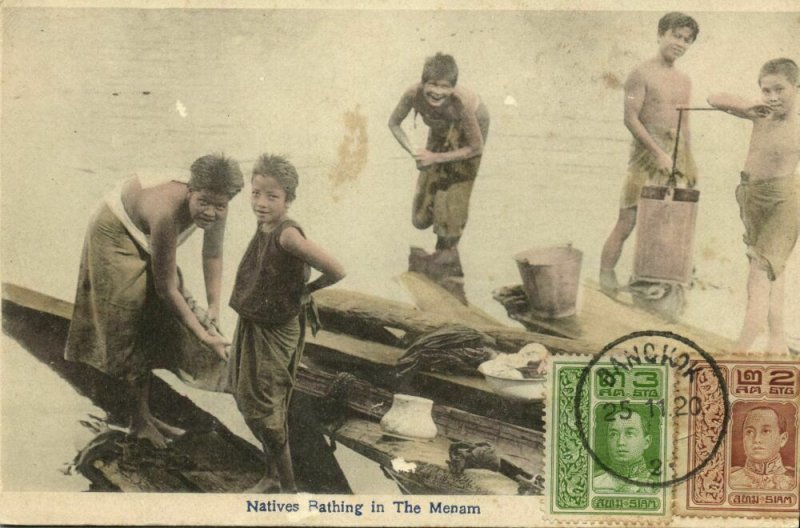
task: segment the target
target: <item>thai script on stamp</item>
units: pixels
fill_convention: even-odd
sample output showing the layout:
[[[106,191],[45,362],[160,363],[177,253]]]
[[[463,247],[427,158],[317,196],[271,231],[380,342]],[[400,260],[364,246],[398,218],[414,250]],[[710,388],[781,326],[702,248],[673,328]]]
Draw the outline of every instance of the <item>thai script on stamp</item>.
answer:
[[[672,404],[672,373],[669,365],[656,362],[633,363],[623,368],[615,368],[610,356],[594,358],[558,357],[553,362],[547,399],[548,432],[547,441],[547,514],[552,517],[573,520],[577,517],[598,520],[607,515],[641,515],[651,517],[667,517],[670,509],[669,490],[660,483],[669,479],[672,429],[667,418]]]
[[[673,488],[687,482],[693,483],[722,454],[732,415],[729,390],[744,390],[729,384],[730,377],[707,352],[691,340],[671,332],[641,331],[624,336],[610,343],[594,357],[555,357],[549,376],[547,410],[546,513],[550,518],[567,522],[583,521],[634,520],[651,524],[669,521],[673,513]],[[675,426],[688,418],[698,423],[719,425],[705,432],[701,446],[685,464],[677,464],[672,440],[682,438]]]
[[[698,458],[707,457],[708,439],[719,435],[721,429],[727,429],[722,447],[703,470],[676,490],[676,514],[697,516],[797,517],[799,500],[797,455],[800,447],[798,428],[800,416],[800,365],[789,358],[782,360],[722,360],[717,363],[726,381],[732,419],[726,425],[720,419],[702,420],[693,415],[677,419],[679,466],[692,466]],[[708,364],[698,362],[698,382],[692,385],[680,384],[679,393],[707,399],[710,412],[720,414],[721,404],[716,380],[708,376]]]

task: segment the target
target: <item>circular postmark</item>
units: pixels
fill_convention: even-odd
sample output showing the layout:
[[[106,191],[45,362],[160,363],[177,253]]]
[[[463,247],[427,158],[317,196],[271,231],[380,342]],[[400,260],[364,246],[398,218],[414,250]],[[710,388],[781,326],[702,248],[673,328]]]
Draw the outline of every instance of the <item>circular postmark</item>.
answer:
[[[690,339],[671,332],[649,330],[636,332],[623,336],[606,345],[583,369],[575,388],[574,411],[575,424],[581,442],[596,464],[615,479],[629,485],[649,488],[666,487],[689,479],[709,464],[721,447],[727,430],[731,412],[726,382],[718,365],[710,355]],[[602,374],[600,383],[613,386],[618,376],[639,366],[658,365],[668,365],[681,375],[689,377],[692,382],[696,371],[692,365],[691,353],[698,355],[695,361],[704,360],[710,368],[719,388],[723,414],[720,428],[712,448],[703,460],[684,474],[665,480],[652,479],[652,475],[660,474],[662,462],[659,458],[652,467],[643,463],[642,471],[624,474],[620,468],[635,466],[635,462],[626,464],[612,464],[610,460],[605,460],[591,444],[584,422],[590,416],[584,416],[582,404],[590,375],[603,358],[608,358],[612,365],[608,368],[602,367],[595,371],[596,375]],[[638,451],[634,444],[638,429],[640,437],[645,437],[647,447],[651,444],[650,435],[645,429],[642,409],[645,405],[623,400],[615,410],[615,404],[607,402],[603,406],[611,406],[611,411],[605,415],[612,422],[624,419],[635,425],[631,428],[634,432],[612,431],[611,437],[619,439],[627,434],[633,440],[615,440],[615,454],[622,459],[629,458]],[[699,398],[678,396],[692,414],[702,413],[705,405]],[[659,419],[667,420],[669,414],[662,399],[655,413]],[[647,403],[653,415],[653,400],[649,399]],[[635,414],[640,415],[635,420],[631,420]]]

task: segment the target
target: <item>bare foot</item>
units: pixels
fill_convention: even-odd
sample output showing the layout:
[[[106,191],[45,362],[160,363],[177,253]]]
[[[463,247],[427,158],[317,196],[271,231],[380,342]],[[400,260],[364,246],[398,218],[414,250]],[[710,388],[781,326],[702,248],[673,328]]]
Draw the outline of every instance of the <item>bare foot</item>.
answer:
[[[280,484],[278,480],[272,477],[263,476],[260,481],[253,486],[244,491],[247,493],[281,493],[281,488]]]
[[[131,435],[137,438],[149,440],[156,449],[167,449],[167,440],[150,421],[145,421],[140,425],[131,427]]]
[[[760,352],[753,347],[755,338],[751,336],[740,336],[738,340],[734,344],[732,350],[733,352],[745,354],[751,353],[755,353]]]
[[[789,347],[785,340],[781,341],[771,342],[768,345],[767,350],[769,354],[782,355],[787,356],[791,354]]]
[[[616,298],[619,292],[620,287],[614,270],[600,270],[599,281],[601,292],[612,298]]]
[[[161,433],[170,438],[175,439],[179,438],[185,434],[186,430],[170,425],[158,419],[151,415],[148,419]]]

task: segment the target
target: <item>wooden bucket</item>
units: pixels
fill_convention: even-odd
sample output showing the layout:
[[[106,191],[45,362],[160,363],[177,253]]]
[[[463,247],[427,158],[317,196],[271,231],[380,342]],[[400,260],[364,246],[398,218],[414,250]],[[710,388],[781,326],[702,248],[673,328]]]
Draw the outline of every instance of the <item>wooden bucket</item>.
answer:
[[[633,281],[641,280],[650,281],[666,281],[682,283],[690,283],[693,266],[693,249],[698,203],[700,193],[696,190],[663,186],[645,186],[642,191],[637,213],[637,229],[634,262]]]
[[[523,282],[523,288],[529,301],[531,313],[537,317],[551,319],[571,316],[576,313],[582,257],[582,252],[570,246],[553,247],[532,249],[520,253],[514,256]]]

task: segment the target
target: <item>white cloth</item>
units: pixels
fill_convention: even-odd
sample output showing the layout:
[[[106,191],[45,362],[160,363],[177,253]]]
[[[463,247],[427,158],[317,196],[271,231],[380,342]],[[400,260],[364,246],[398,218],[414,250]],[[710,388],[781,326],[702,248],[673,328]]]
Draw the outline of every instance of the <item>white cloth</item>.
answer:
[[[114,189],[105,196],[105,202],[140,247],[149,254],[151,254],[150,237],[137,227],[125,209],[122,199],[122,190],[131,179],[125,179],[117,184]],[[188,183],[188,175],[184,176],[180,173],[172,172],[168,173],[148,171],[140,171],[131,176],[138,179],[142,189],[149,188],[172,181],[183,183]],[[194,231],[197,225],[193,224],[178,235],[177,243],[179,247]]]

